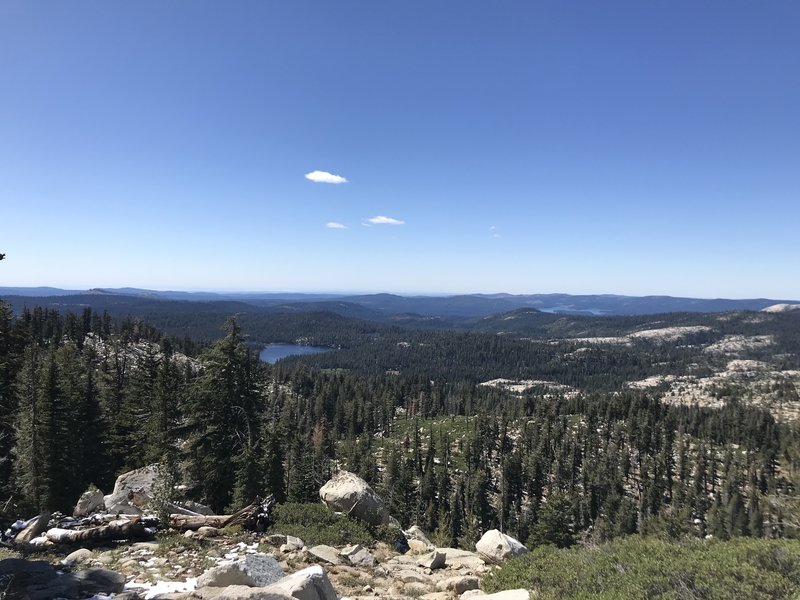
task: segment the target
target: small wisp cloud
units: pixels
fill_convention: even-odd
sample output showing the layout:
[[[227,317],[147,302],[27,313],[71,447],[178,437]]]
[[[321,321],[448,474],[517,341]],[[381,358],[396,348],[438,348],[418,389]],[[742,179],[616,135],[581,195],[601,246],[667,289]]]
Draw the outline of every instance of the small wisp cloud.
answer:
[[[386,216],[379,215],[379,216],[372,217],[366,220],[367,223],[375,225],[404,225],[405,221]]]
[[[303,175],[306,179],[316,183],[341,184],[349,182],[345,177],[325,171],[316,170]]]
[[[326,223],[325,227],[331,229],[347,229],[347,226],[341,223],[337,222],[330,222]]]

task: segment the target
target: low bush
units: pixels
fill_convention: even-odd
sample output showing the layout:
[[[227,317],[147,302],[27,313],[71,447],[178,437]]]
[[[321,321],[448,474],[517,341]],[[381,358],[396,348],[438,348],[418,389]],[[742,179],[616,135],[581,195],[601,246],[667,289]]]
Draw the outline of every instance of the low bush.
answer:
[[[274,507],[272,515],[275,522],[269,529],[269,533],[291,535],[301,538],[307,545],[311,546],[320,544],[335,545],[355,544],[370,545],[373,540],[373,536],[365,525],[349,517],[337,515],[321,503],[285,503]]]
[[[748,538],[738,538],[728,541],[691,540],[679,542],[631,536],[600,546],[565,549],[539,547],[527,554],[511,561],[485,578],[483,585],[486,591],[492,592],[514,588],[526,588],[537,592],[537,599],[550,600],[565,598],[580,600],[642,599],[653,600],[725,600],[739,598],[751,600],[793,599],[800,589],[800,542],[792,540],[764,540]]]

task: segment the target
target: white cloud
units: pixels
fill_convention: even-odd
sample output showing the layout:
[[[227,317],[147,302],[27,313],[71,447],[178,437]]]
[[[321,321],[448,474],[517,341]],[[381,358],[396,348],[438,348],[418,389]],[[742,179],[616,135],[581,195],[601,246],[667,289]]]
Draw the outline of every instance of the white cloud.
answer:
[[[347,229],[346,225],[336,222],[329,222],[327,223],[326,223],[325,227],[331,229]]]
[[[381,224],[396,225],[402,225],[406,222],[391,217],[385,216],[376,216],[368,219],[367,220],[368,223],[377,225]]]
[[[312,182],[319,183],[338,184],[347,183],[348,181],[345,177],[324,171],[315,170],[304,175],[304,177]]]

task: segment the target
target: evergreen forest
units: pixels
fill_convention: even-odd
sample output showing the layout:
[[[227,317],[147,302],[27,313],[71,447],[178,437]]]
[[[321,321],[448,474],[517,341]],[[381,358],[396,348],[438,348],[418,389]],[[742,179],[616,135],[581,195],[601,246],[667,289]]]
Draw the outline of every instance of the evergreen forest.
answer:
[[[258,495],[273,494],[279,503],[315,503],[321,486],[338,468],[356,472],[378,491],[403,526],[420,525],[439,546],[471,547],[485,530],[499,528],[530,546],[567,547],[637,534],[667,538],[796,537],[800,521],[796,481],[800,460],[798,373],[800,366],[800,316],[793,314],[740,313],[654,315],[630,317],[568,317],[525,311],[456,323],[410,317],[384,322],[361,320],[323,311],[226,315],[226,305],[209,310],[185,302],[183,314],[138,314],[87,305],[79,310],[0,303],[0,516],[6,522],[47,509],[70,513],[79,495],[92,485],[109,492],[118,473],[157,462],[179,476],[186,496],[221,512],[243,507]],[[273,341],[321,343],[337,349],[312,356],[290,357],[270,366],[257,358],[260,346]],[[698,381],[710,382],[694,400],[674,391]]]

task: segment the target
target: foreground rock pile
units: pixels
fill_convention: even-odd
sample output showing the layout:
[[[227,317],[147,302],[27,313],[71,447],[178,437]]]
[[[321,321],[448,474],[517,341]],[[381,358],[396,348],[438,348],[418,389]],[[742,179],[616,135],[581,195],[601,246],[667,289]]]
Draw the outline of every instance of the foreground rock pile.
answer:
[[[307,545],[300,538],[281,534],[267,535],[250,531],[224,530],[207,526],[185,532],[159,531],[155,541],[120,541],[68,546],[54,545],[52,549],[64,556],[56,568],[46,562],[17,559],[0,560],[0,596],[5,599],[47,600],[58,597],[133,600],[244,600],[335,600],[342,598],[357,600],[424,598],[430,600],[479,597],[488,600],[528,600],[530,594],[522,589],[487,595],[479,590],[481,578],[494,566],[526,550],[520,543],[496,530],[487,532],[477,546],[477,552],[451,548],[436,548],[417,526],[400,533],[408,552],[398,552],[396,546],[377,541],[368,547],[356,544],[347,546]],[[354,474],[340,474],[320,491],[324,502],[352,515],[356,513],[383,525],[394,523],[377,495]],[[119,507],[120,496],[112,501]]]

